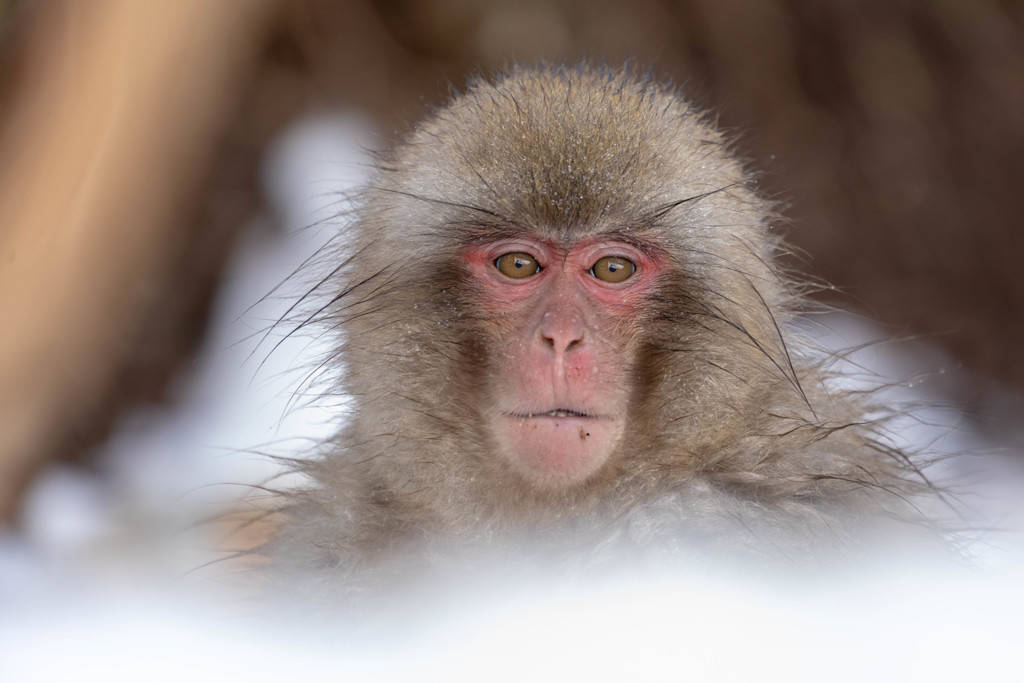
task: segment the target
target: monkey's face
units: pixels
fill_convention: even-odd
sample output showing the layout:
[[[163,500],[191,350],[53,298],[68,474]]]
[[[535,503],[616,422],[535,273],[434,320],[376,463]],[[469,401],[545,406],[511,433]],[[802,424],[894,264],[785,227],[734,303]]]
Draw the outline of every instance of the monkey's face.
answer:
[[[492,408],[485,420],[503,459],[528,480],[543,487],[564,487],[585,481],[600,470],[622,444],[633,385],[631,375],[643,302],[662,268],[657,258],[611,236],[567,244],[545,240],[536,235],[474,243],[463,254],[470,278],[480,294],[490,347],[486,387]]]

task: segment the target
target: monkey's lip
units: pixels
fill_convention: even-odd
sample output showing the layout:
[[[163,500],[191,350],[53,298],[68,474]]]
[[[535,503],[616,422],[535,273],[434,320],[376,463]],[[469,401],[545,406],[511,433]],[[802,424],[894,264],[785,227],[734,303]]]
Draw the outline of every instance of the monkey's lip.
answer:
[[[505,413],[509,417],[523,420],[527,419],[546,418],[565,418],[588,419],[596,420],[601,419],[605,419],[601,416],[592,414],[581,411],[565,408],[558,408],[543,412],[519,413]]]

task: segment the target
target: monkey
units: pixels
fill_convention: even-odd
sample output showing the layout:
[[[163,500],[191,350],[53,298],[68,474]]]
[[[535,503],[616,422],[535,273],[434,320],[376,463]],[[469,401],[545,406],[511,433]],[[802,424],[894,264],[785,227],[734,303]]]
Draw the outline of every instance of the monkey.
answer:
[[[332,350],[320,365],[333,375],[328,392],[351,399],[341,428],[314,457],[293,462],[309,483],[283,495],[281,527],[267,550],[277,567],[309,569],[345,591],[434,571],[469,570],[484,558],[543,558],[561,566],[596,567],[628,555],[681,564],[709,557],[738,557],[771,567],[857,556],[873,547],[941,544],[929,514],[939,496],[913,456],[892,445],[885,435],[886,411],[866,395],[835,387],[829,364],[802,337],[795,323],[806,306],[806,283],[779,264],[784,251],[774,203],[761,195],[726,134],[674,87],[625,67],[545,64],[513,67],[493,79],[477,78],[378,159],[375,172],[325,260],[326,270],[302,302],[316,302],[299,323],[332,336]]]

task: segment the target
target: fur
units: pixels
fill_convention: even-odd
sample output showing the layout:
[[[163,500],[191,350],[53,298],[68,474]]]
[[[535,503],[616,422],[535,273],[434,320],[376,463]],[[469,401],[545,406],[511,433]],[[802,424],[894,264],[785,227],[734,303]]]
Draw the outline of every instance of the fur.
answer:
[[[314,290],[327,300],[304,323],[322,326],[337,338],[337,354],[323,362],[338,376],[330,391],[353,397],[347,422],[318,458],[297,463],[311,484],[285,495],[285,523],[270,550],[279,565],[325,570],[331,582],[353,587],[440,567],[470,567],[482,556],[541,557],[578,565],[599,564],[629,554],[685,561],[709,555],[751,556],[769,564],[840,559],[882,544],[936,538],[923,513],[935,496],[911,457],[884,444],[885,411],[867,403],[871,399],[830,389],[829,374],[793,328],[794,315],[803,307],[800,284],[776,265],[782,246],[772,230],[773,206],[760,196],[721,132],[675,90],[626,70],[590,67],[515,68],[493,81],[476,81],[383,156],[352,220],[339,237],[339,260]],[[481,307],[457,257],[460,246],[526,230],[562,241],[611,231],[666,255],[671,267],[629,329],[618,331],[631,359],[630,419],[619,453],[594,477],[581,486],[541,491],[507,471],[482,425],[488,408],[489,374],[501,328],[500,316]]]

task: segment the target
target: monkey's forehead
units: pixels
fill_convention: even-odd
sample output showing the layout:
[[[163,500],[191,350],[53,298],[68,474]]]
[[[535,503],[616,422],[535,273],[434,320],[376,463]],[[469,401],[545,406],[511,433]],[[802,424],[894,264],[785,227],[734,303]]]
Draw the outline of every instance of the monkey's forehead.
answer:
[[[678,93],[627,71],[581,67],[517,68],[493,83],[479,82],[419,126],[407,142],[397,149],[390,166],[401,171],[381,180],[406,184],[400,190],[457,204],[519,222],[578,230],[607,221],[637,220],[641,216],[659,216],[664,209],[684,200],[743,185],[746,176],[728,148],[722,135]]]

